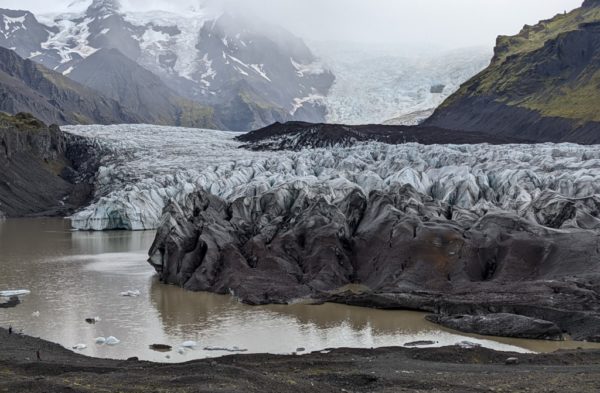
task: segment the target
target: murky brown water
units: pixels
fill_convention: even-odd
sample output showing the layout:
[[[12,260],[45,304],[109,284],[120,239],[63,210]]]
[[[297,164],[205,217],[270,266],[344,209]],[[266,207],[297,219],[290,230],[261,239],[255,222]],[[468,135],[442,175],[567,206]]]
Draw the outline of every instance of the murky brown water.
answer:
[[[71,232],[68,221],[55,219],[0,221],[0,290],[29,289],[33,293],[23,298],[22,304],[12,309],[0,309],[0,326],[11,325],[17,330],[71,347],[82,343],[88,347],[80,352],[92,356],[122,358],[137,356],[141,359],[159,361],[185,361],[197,358],[225,355],[229,352],[204,350],[209,347],[246,349],[251,352],[290,353],[301,347],[309,351],[335,347],[365,347],[396,346],[419,340],[432,340],[447,346],[467,339],[500,350],[545,351],[582,346],[600,348],[600,345],[569,342],[562,343],[469,336],[443,329],[424,320],[422,313],[377,310],[330,304],[315,306],[305,305],[250,307],[238,303],[230,297],[190,292],[157,283],[152,269],[146,262],[146,252],[154,238],[154,232]],[[95,337],[115,336],[121,341],[117,346],[95,345]],[[150,350],[149,345],[154,343],[173,345],[173,352],[163,353]],[[178,353],[177,349],[185,341],[197,341],[198,347]],[[139,290],[142,294],[135,298],[119,296],[125,290]],[[101,321],[91,326],[84,319],[100,316]]]

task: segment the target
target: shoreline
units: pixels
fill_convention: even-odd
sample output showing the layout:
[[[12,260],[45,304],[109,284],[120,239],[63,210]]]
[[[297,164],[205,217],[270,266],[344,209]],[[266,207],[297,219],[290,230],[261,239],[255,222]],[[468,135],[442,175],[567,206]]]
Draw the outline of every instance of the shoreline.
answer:
[[[132,392],[153,391],[186,392],[385,392],[412,391],[477,392],[489,391],[572,392],[597,392],[600,384],[600,350],[559,351],[554,353],[537,355],[498,352],[480,347],[470,349],[451,347],[427,349],[405,348],[353,349],[343,348],[312,353],[300,356],[259,354],[234,355],[175,364],[155,363],[131,359],[126,361],[94,358],[75,353],[57,344],[24,335],[11,334],[0,327],[0,391],[21,392],[89,392],[112,391]],[[35,360],[39,349],[41,360]]]

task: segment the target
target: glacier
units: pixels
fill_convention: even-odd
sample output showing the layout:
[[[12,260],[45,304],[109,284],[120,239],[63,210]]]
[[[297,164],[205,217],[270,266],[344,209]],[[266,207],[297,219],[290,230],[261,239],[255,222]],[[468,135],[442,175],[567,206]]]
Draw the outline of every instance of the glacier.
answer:
[[[390,145],[375,142],[328,148],[307,148],[300,151],[253,151],[241,148],[242,144],[234,139],[241,134],[221,131],[142,125],[94,126],[64,126],[65,132],[89,138],[108,152],[102,159],[101,166],[94,178],[95,192],[93,203],[71,217],[73,228],[81,230],[153,230],[159,226],[163,210],[171,201],[184,205],[187,196],[200,189],[230,202],[243,198],[243,203],[251,205],[253,198],[270,193],[284,203],[292,190],[301,190],[310,196],[320,196],[330,203],[338,202],[357,190],[367,196],[373,191],[391,192],[399,186],[409,185],[420,194],[456,209],[456,214],[472,214],[480,216],[496,212],[510,212],[537,224],[560,229],[573,228],[600,229],[598,215],[600,208],[600,147],[569,144],[504,145],[422,145],[418,144]]]
[[[463,83],[486,67],[492,56],[492,52],[486,48],[468,48],[437,52],[431,52],[422,48],[417,55],[415,50],[407,52],[401,48],[373,48],[355,47],[349,44],[313,42],[311,46],[319,57],[336,76],[336,80],[324,100],[328,109],[327,122],[356,125],[363,124],[380,124],[387,121],[392,124],[413,125],[418,122],[403,117],[417,113],[422,113],[416,120],[424,120],[449,96],[457,90]],[[439,84],[445,86],[440,94],[430,88]]]

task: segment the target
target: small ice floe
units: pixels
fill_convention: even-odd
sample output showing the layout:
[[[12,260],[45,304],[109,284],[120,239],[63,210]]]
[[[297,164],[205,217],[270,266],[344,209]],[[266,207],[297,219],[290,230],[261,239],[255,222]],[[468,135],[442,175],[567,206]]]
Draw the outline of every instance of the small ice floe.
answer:
[[[126,297],[137,297],[141,295],[141,292],[138,290],[130,290],[122,292],[121,291],[120,295]]]
[[[239,347],[235,346],[231,348],[215,347],[205,347],[204,350],[207,351],[214,351],[233,352],[247,352],[247,349],[240,349]]]
[[[99,345],[104,345],[106,342],[107,341],[105,337],[98,337],[95,339],[95,343]]]
[[[101,321],[101,318],[97,316],[95,317],[91,318],[87,318],[86,317],[85,322],[89,324],[94,324]]]
[[[199,344],[195,341],[186,341],[181,344],[181,347],[192,349],[194,349]]]
[[[105,344],[108,345],[116,345],[120,343],[120,340],[113,336],[108,336],[110,337],[106,338]]]
[[[29,295],[31,292],[29,290],[21,289],[23,290],[10,290],[0,291],[0,297],[9,297],[7,298]]]
[[[33,312],[31,315],[33,316],[31,317],[36,317],[36,318],[40,316],[40,312],[38,311]]]
[[[87,348],[87,345],[85,344],[78,344],[72,347],[75,350],[79,351],[83,350]]]

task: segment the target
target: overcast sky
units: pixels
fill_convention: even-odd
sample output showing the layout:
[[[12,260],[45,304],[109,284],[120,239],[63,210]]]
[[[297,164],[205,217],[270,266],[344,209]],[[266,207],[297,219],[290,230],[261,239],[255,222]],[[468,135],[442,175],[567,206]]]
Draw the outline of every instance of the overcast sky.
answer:
[[[538,20],[549,18],[560,12],[578,7],[584,0],[208,0],[260,15],[268,21],[280,24],[303,38],[321,41],[348,41],[360,43],[380,43],[384,44],[399,43],[430,43],[449,48],[484,45],[492,47],[498,34],[516,34],[524,24],[535,24]],[[126,9],[144,10],[159,9],[182,11],[205,0],[121,0]],[[26,9],[41,13],[63,11],[73,0],[0,0],[0,7]],[[75,0],[90,4],[91,0]]]

